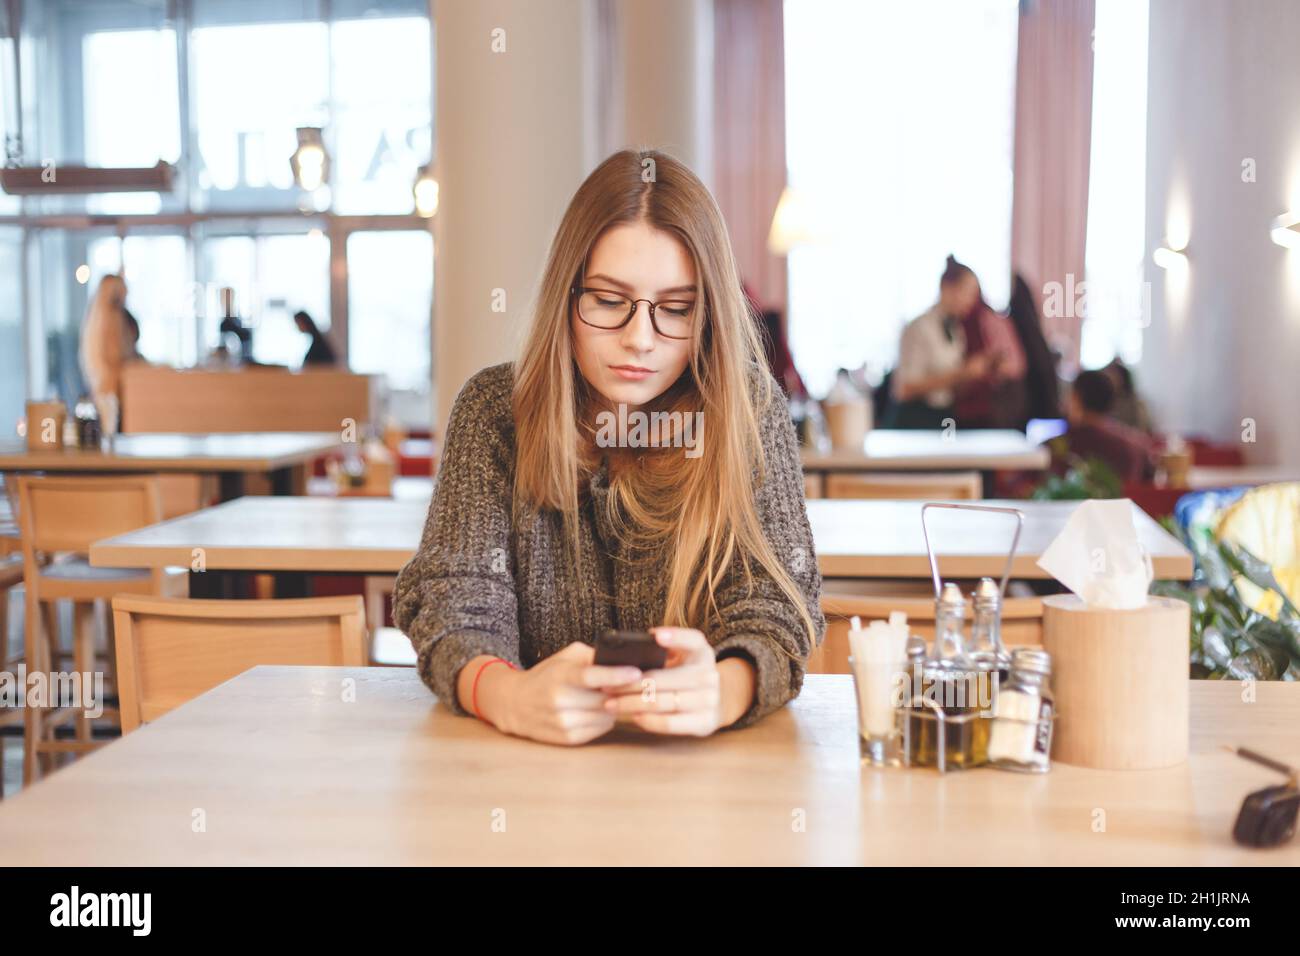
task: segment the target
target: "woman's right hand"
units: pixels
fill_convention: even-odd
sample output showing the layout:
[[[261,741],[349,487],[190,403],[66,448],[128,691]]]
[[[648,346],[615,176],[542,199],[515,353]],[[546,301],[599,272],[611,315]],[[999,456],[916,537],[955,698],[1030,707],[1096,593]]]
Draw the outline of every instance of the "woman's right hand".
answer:
[[[616,717],[605,710],[606,690],[641,680],[641,671],[635,667],[594,665],[594,647],[575,641],[527,670],[507,673],[510,679],[502,684],[494,712],[484,714],[503,732],[548,743],[580,746],[613,729]]]

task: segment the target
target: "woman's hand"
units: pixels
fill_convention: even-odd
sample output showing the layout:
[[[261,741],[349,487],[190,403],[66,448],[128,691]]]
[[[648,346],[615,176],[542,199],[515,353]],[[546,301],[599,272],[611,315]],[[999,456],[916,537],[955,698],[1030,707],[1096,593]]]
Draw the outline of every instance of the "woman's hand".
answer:
[[[706,736],[725,725],[723,683],[713,649],[702,632],[691,628],[660,627],[652,629],[658,643],[669,650],[665,668],[645,672],[638,682],[617,688],[605,706],[609,714],[629,717],[638,726],[650,732],[665,734]],[[752,684],[749,695],[752,700]]]
[[[492,707],[484,707],[485,715],[503,732],[552,744],[575,745],[587,743],[612,729],[616,718],[604,708],[608,690],[640,680],[641,671],[634,667],[607,667],[593,665],[594,649],[590,645],[574,642],[525,671],[510,672],[501,667],[496,677],[508,679],[497,688]]]

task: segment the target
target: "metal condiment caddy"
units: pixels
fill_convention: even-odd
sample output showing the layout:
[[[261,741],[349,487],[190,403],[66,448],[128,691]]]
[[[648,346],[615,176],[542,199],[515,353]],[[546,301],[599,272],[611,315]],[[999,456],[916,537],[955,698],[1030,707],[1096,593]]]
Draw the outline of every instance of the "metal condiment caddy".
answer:
[[[935,591],[935,648],[932,656],[924,656],[924,642],[914,637],[909,645],[908,675],[913,692],[905,697],[895,713],[902,739],[902,765],[910,767],[933,767],[942,772],[986,765],[1026,772],[1043,772],[1049,768],[1051,731],[1056,715],[1046,684],[1051,659],[1040,649],[1018,649],[1014,658],[1001,642],[1001,615],[1006,590],[1024,521],[1024,514],[1016,508],[948,503],[925,503],[922,507],[922,525]],[[973,647],[968,647],[962,630],[966,601],[956,583],[942,583],[926,518],[931,508],[1007,514],[1017,520],[1000,585],[984,577],[974,592]],[[999,686],[1014,674],[1013,684],[1018,711],[1033,711],[1033,719],[998,713]],[[991,741],[999,757],[990,761]]]

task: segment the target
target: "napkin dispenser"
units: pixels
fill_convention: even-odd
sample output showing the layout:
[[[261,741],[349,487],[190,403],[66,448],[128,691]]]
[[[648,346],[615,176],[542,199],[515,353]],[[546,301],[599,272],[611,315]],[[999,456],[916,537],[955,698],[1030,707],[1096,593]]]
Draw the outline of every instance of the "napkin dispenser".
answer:
[[[1038,563],[1075,593],[1043,597],[1043,642],[1053,661],[1057,715],[1051,759],[1066,764],[1108,770],[1153,769],[1183,763],[1188,756],[1190,607],[1181,600],[1148,596],[1151,562],[1138,543],[1129,500],[1084,501]]]

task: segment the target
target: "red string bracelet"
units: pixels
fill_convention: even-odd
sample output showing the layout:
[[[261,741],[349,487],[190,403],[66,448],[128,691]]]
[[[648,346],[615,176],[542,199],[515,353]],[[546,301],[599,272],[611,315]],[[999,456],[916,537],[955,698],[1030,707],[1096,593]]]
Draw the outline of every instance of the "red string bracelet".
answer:
[[[489,667],[497,663],[504,663],[513,670],[517,669],[514,664],[502,658],[497,657],[483,664],[476,674],[474,680],[472,687],[471,711],[476,718],[481,720],[483,719],[477,703],[477,692],[479,681],[484,671]]]

